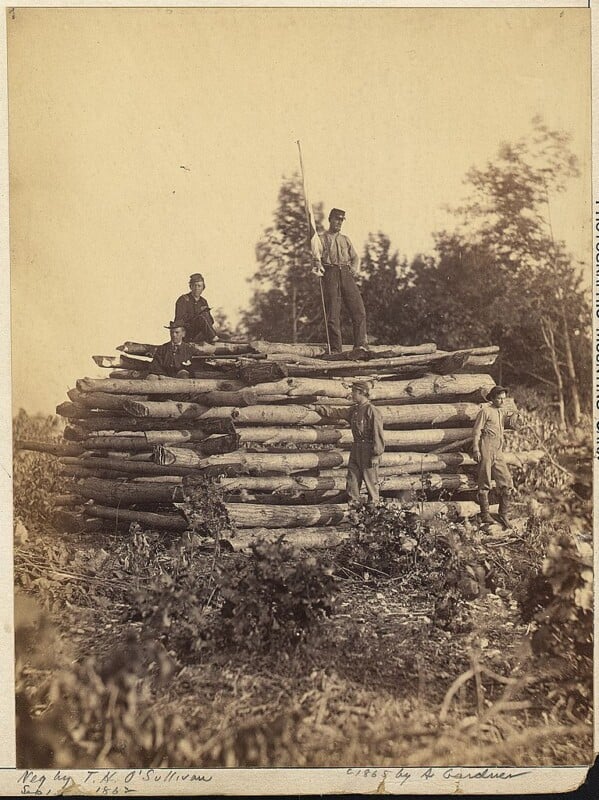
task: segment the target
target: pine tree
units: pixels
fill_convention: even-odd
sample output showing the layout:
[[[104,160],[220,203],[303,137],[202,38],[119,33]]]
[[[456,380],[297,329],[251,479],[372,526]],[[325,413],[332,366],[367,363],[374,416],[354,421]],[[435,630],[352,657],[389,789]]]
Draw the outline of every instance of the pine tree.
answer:
[[[290,178],[284,178],[278,196],[278,204],[274,213],[273,224],[265,230],[256,247],[256,256],[259,266],[251,280],[254,289],[249,308],[242,317],[242,326],[250,337],[278,341],[323,341],[325,336],[321,300],[318,280],[312,273],[312,264],[308,240],[308,231],[301,179],[295,172]],[[322,226],[323,214],[322,202],[313,206],[317,226]]]

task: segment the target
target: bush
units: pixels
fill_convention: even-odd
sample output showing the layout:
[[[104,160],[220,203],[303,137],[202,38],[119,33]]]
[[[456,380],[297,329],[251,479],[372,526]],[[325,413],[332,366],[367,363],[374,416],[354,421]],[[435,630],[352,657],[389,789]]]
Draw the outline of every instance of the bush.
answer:
[[[232,643],[248,649],[269,650],[275,645],[294,646],[306,639],[308,634],[319,627],[324,618],[334,611],[335,582],[330,567],[313,557],[298,557],[298,552],[280,539],[273,543],[259,542],[251,545],[251,555],[233,568],[229,565],[219,571],[222,625],[219,635],[220,642]]]
[[[50,520],[54,511],[53,495],[64,492],[65,480],[60,474],[61,467],[57,459],[49,454],[26,451],[15,451],[13,460],[14,515],[27,525],[45,523]],[[13,420],[13,441],[22,440],[32,440],[54,442],[60,442],[62,429],[57,417],[31,417],[22,408]]]
[[[558,671],[560,679],[557,687],[549,695],[561,705],[565,704],[570,711],[575,710],[582,716],[590,715],[592,692],[593,621],[593,590],[592,547],[585,543],[577,544],[574,538],[565,530],[561,530],[551,539],[541,572],[530,578],[527,591],[520,603],[524,620],[533,622],[532,648],[534,652],[549,659],[552,667]]]
[[[382,502],[372,507],[367,506],[353,512],[350,518],[352,529],[351,538],[340,547],[337,562],[352,569],[371,571],[386,577],[396,577],[415,567],[420,554],[418,549],[421,536],[424,531],[423,525],[398,505],[388,505]]]

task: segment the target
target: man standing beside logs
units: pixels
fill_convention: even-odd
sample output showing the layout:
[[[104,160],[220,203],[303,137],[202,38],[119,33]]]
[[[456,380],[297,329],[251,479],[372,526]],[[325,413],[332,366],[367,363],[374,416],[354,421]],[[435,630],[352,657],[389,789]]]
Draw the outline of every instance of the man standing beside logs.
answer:
[[[346,489],[351,501],[357,504],[360,503],[360,489],[363,481],[365,483],[370,503],[375,504],[379,502],[379,484],[378,469],[385,447],[382,417],[379,410],[369,402],[370,386],[365,382],[359,381],[352,384],[352,395],[353,405],[348,408],[315,405],[314,409],[323,417],[330,420],[341,419],[349,421],[352,431],[353,441],[348,466]]]
[[[345,211],[334,207],[329,214],[329,231],[319,235],[323,250],[321,260],[314,260],[313,273],[322,278],[322,284],[331,352],[339,354],[342,350],[342,341],[340,317],[342,300],[350,313],[353,329],[353,345],[355,350],[367,350],[366,312],[362,298],[354,278],[354,272],[359,266],[359,257],[348,237],[340,233],[345,217]]]
[[[513,483],[503,452],[504,436],[504,429],[516,427],[518,416],[512,413],[506,415],[502,408],[507,397],[507,389],[496,384],[490,391],[487,397],[489,403],[482,406],[475,421],[473,432],[473,456],[479,465],[478,476],[478,498],[481,511],[480,519],[483,524],[494,524],[495,521],[489,512],[489,492],[493,478],[499,494],[499,520],[505,529],[511,529],[510,515],[510,499]]]

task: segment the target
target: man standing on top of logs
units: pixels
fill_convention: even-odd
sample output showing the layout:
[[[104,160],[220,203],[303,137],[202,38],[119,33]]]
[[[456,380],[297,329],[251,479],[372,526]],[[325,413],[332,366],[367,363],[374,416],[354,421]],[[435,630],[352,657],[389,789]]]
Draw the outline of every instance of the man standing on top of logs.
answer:
[[[358,381],[352,384],[352,399],[354,404],[348,408],[314,405],[314,410],[327,420],[342,419],[349,421],[352,430],[353,440],[348,466],[346,489],[352,502],[360,504],[360,489],[363,480],[369,496],[369,503],[374,504],[379,503],[379,486],[378,469],[385,447],[382,417],[379,410],[369,402],[370,387],[366,382]]]
[[[478,498],[481,511],[481,523],[494,525],[495,521],[489,512],[489,493],[492,477],[500,496],[499,505],[499,520],[505,529],[511,529],[509,516],[510,510],[510,496],[514,485],[503,453],[504,435],[504,428],[514,428],[517,423],[517,413],[506,414],[503,410],[504,403],[507,398],[507,389],[496,384],[489,392],[487,398],[490,402],[482,406],[476,418],[473,430],[473,456],[479,465],[478,478]]]
[[[186,326],[184,320],[176,319],[165,328],[170,329],[170,341],[157,347],[149,371],[148,378],[152,379],[159,375],[165,375],[170,377],[187,378],[191,377],[191,359],[195,352],[193,344],[183,341],[186,331]]]
[[[191,342],[202,343],[206,342],[211,343],[218,339],[214,326],[214,320],[210,312],[210,308],[206,300],[202,295],[205,288],[204,277],[199,273],[195,273],[190,276],[189,284],[190,292],[179,297],[176,302],[175,309],[175,319],[183,321],[186,326],[186,340]]]
[[[361,295],[354,279],[354,272],[359,266],[359,257],[348,237],[340,233],[345,217],[345,211],[334,207],[329,214],[329,231],[319,235],[323,250],[321,260],[314,259],[313,272],[322,279],[325,307],[331,352],[338,353],[342,351],[342,342],[340,318],[342,300],[351,315],[353,330],[353,345],[355,350],[367,350],[366,312]]]

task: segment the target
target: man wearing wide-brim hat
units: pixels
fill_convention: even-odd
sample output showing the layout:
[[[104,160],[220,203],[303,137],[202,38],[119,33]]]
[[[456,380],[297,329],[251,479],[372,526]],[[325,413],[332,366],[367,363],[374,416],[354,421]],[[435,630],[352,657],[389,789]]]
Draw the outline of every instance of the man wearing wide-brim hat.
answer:
[[[157,347],[150,368],[149,378],[159,375],[181,378],[191,378],[191,359],[196,350],[193,344],[184,341],[186,329],[185,320],[176,319],[164,327],[170,330],[170,341]]]
[[[315,410],[325,419],[343,419],[349,421],[352,430],[353,442],[349,458],[346,488],[351,502],[360,503],[360,487],[364,481],[368,494],[370,503],[374,504],[379,502],[379,486],[378,467],[385,448],[383,423],[380,411],[369,402],[370,388],[368,382],[356,381],[351,386],[353,405],[348,408],[314,405]]]
[[[213,343],[218,337],[214,327],[214,320],[210,312],[210,308],[207,301],[202,295],[205,288],[205,282],[202,274],[194,273],[190,276],[189,283],[190,291],[177,299],[175,307],[175,318],[184,322],[186,326],[186,340],[198,343]]]
[[[504,528],[511,529],[510,512],[510,500],[513,483],[503,451],[504,439],[504,429],[517,427],[517,413],[506,413],[503,408],[508,392],[503,386],[495,385],[487,395],[488,402],[482,406],[475,420],[473,431],[473,455],[479,466],[478,473],[478,499],[481,510],[480,520],[484,524],[491,524],[495,522],[489,511],[489,492],[493,478],[499,494],[499,520]]]
[[[353,345],[355,350],[367,350],[366,312],[362,298],[354,278],[354,273],[359,267],[360,259],[349,238],[340,232],[345,218],[345,211],[334,207],[329,214],[329,230],[319,235],[322,246],[322,255],[320,260],[315,260],[312,271],[322,278],[322,283],[331,353],[342,352],[341,317],[341,307],[343,302],[351,316],[353,331]]]

